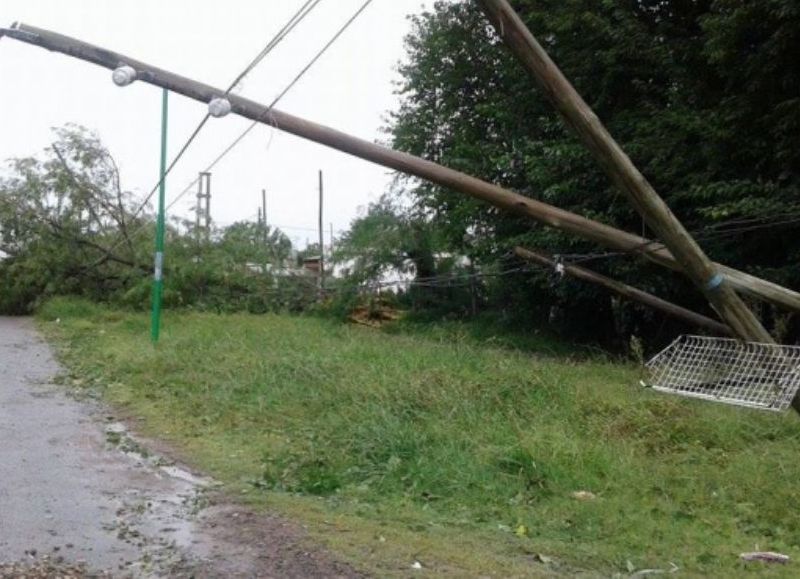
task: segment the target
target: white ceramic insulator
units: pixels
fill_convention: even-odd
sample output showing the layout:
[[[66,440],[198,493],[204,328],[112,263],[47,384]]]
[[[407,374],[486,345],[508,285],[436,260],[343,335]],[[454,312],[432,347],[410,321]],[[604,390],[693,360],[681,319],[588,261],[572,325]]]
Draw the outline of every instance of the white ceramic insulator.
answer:
[[[135,81],[137,77],[136,70],[132,67],[127,65],[123,65],[114,70],[112,76],[113,82],[118,86],[123,87],[129,85]]]
[[[223,98],[215,98],[210,101],[208,106],[209,114],[214,117],[220,118],[225,116],[231,112],[231,104],[227,99]]]

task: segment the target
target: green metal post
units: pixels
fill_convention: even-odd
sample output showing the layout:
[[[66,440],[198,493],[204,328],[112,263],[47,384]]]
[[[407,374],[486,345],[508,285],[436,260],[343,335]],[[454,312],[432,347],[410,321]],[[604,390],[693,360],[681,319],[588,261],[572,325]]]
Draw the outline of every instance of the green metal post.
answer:
[[[168,110],[168,90],[164,88],[162,98],[161,150],[160,169],[159,199],[155,245],[155,255],[154,276],[152,298],[151,338],[154,344],[159,341],[163,283],[163,268],[165,221],[165,184],[167,157],[167,132]]]

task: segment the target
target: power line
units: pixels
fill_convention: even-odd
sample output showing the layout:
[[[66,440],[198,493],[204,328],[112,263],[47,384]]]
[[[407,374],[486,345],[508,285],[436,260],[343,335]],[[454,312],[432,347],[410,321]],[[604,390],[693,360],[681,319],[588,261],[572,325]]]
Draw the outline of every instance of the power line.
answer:
[[[243,140],[255,127],[261,121],[268,115],[274,107],[299,81],[310,69],[331,47],[374,0],[366,0],[360,8],[344,24],[300,72],[270,104],[256,120],[220,153],[203,172],[209,172]],[[172,208],[199,180],[195,179],[171,202],[167,205],[167,209]],[[144,224],[128,236],[132,238],[145,230],[148,225]],[[109,249],[111,253],[125,241],[121,240]],[[305,15],[322,0],[314,0],[314,2],[304,14]],[[152,195],[152,192],[145,201],[144,206]],[[269,139],[268,148],[273,140]],[[272,125],[277,126],[274,120]],[[138,215],[138,210],[134,217]],[[158,184],[154,190],[157,190]]]
[[[208,172],[233,150],[248,134],[270,114],[272,110],[277,104],[302,78],[308,71],[329,49],[360,15],[374,0],[367,0],[355,13],[337,32],[298,74],[268,106],[262,114],[255,120],[215,158],[209,166],[204,171]],[[183,191],[169,204],[168,209],[173,206],[192,188],[196,181],[192,183]],[[273,125],[277,126],[273,119]]]
[[[245,77],[250,72],[309,14],[322,0],[307,0],[301,7],[268,43],[265,47],[248,65],[243,72],[238,75],[225,92],[225,95],[229,94]],[[210,114],[207,113],[195,129],[168,167],[166,171],[134,213],[131,219],[133,220],[139,215],[158,189],[162,181],[171,171],[200,132],[210,118]],[[244,133],[222,153],[205,171],[208,172],[243,138]],[[198,179],[194,179],[178,197],[169,204],[166,209],[172,208],[177,202],[182,197],[197,183]],[[125,241],[121,239],[108,250],[112,252]],[[147,226],[142,226],[131,234],[130,237],[137,235]],[[272,141],[270,137],[268,148]]]
[[[322,0],[307,0],[301,7],[236,78],[229,86],[223,96],[226,96],[281,42]],[[207,112],[169,165],[164,174],[159,180],[133,215],[134,220],[148,203],[160,186],[162,180],[166,178],[194,141],[210,118],[210,114]],[[190,188],[195,184],[193,183],[188,187]]]
[[[742,233],[767,229],[800,223],[800,215],[792,217],[787,216],[785,219],[762,223],[757,225],[745,226],[719,231],[709,230],[704,234],[699,234],[698,239],[719,239],[741,234]]]
[[[700,240],[721,238],[726,236],[735,235],[745,232],[784,225],[800,223],[800,214],[796,217],[792,217],[793,213],[786,213],[787,219],[746,227],[716,232],[712,230],[719,224],[712,225],[702,229],[695,230],[691,233],[697,234],[696,239]],[[607,252],[585,253],[557,253],[557,257],[571,264],[577,264],[595,260],[604,259],[629,255],[645,248],[649,245],[664,247],[661,243],[655,240],[650,240],[629,252]],[[274,224],[270,227],[286,230],[317,232],[318,228],[307,226]],[[336,229],[335,233],[344,233],[348,230]],[[752,220],[769,218],[765,216],[761,218],[752,218]],[[708,235],[702,235],[703,231],[708,231]],[[769,217],[780,217],[777,214]]]
[[[273,223],[268,223],[268,226],[273,229],[310,232],[317,232],[318,228],[295,225],[288,225]],[[219,222],[220,221],[214,221],[218,226],[225,227],[238,223],[247,222],[257,217],[260,214],[256,213],[238,219]],[[333,233],[343,233],[347,231],[342,229],[335,229]]]
[[[317,232],[318,228],[299,226],[285,225],[270,223],[269,225],[272,227],[276,227],[281,229],[285,229],[299,231]],[[333,231],[336,233],[343,233],[347,231],[342,229],[337,229]]]
[[[312,11],[314,10],[321,0],[307,0],[303,6],[302,6],[269,44],[259,53],[242,73],[233,81],[231,85],[226,91],[227,94],[240,84],[243,79],[278,45],[283,38]]]
[[[696,241],[719,240],[745,233],[796,224],[800,224],[800,213],[787,212],[773,215],[721,222],[689,231]],[[572,264],[599,259],[618,257],[638,253],[644,251],[655,251],[665,248],[664,244],[657,240],[648,240],[628,251],[622,252],[610,252],[582,254],[557,254],[563,259],[568,260]],[[745,225],[728,229],[719,230],[718,228],[735,223],[755,223],[751,225]],[[763,220],[776,219],[773,221],[765,221]]]
[[[522,266],[496,272],[478,272],[466,274],[448,274],[437,276],[380,281],[371,281],[363,282],[355,286],[325,287],[325,293],[330,294],[358,290],[376,290],[394,287],[419,287],[431,289],[454,289],[470,287],[475,280],[503,277],[520,273],[540,270],[542,268],[536,268],[529,266]],[[301,268],[282,277],[298,282],[307,283],[309,291],[317,291],[316,281],[305,276]],[[268,290],[261,293],[281,293],[280,290]]]
[[[777,219],[791,218],[800,217],[800,207],[795,206],[780,212],[757,216],[732,219],[713,223],[703,229],[717,229],[733,225],[737,226],[742,225],[749,225]]]

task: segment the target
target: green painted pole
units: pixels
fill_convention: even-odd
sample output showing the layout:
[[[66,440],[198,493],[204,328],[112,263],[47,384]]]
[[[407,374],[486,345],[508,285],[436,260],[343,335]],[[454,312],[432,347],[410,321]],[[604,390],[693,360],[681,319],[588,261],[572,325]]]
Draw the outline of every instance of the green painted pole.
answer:
[[[163,284],[163,267],[165,224],[165,186],[167,155],[167,132],[168,110],[168,90],[164,88],[162,98],[161,148],[159,195],[157,223],[156,229],[154,274],[152,298],[151,337],[153,343],[157,343],[159,339]]]

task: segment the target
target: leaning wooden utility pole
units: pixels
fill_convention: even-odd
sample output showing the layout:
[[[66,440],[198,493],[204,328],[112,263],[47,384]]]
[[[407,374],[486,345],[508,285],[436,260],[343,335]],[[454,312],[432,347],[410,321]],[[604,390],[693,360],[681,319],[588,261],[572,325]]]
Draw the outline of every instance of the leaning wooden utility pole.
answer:
[[[506,0],[480,0],[485,12],[500,36],[535,79],[566,122],[577,134],[618,188],[625,194],[675,258],[685,273],[700,290],[721,317],[739,338],[752,341],[770,343],[772,338],[710,260],[646,179],[639,171],[587,104],[562,73]]]
[[[586,218],[522,195],[460,172],[403,152],[399,152],[269,107],[259,103],[157,68],[124,55],[55,33],[21,24],[18,28],[0,29],[0,33],[16,40],[68,55],[113,70],[123,63],[136,69],[139,80],[164,88],[206,104],[214,98],[226,97],[231,104],[233,113],[397,171],[411,175],[489,203],[499,208],[525,216],[538,222],[614,250],[635,254],[679,272],[681,267],[669,250],[659,243]],[[713,264],[725,275],[728,282],[738,290],[800,313],[800,293],[723,265]]]
[[[717,321],[662,299],[654,295],[579,266],[568,264],[560,264],[563,269],[564,274],[598,285],[629,300],[635,301],[683,321],[691,325],[722,335],[732,335],[729,327]],[[557,261],[543,254],[521,247],[516,247],[513,252],[519,257],[527,261],[548,267],[555,268],[559,265]]]

